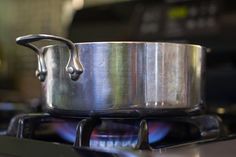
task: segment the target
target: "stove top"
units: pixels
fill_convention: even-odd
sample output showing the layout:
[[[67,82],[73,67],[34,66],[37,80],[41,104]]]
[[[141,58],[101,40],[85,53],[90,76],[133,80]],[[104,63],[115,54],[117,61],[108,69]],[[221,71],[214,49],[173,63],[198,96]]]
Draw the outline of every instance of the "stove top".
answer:
[[[236,150],[233,149],[233,146],[236,141],[232,135],[228,135],[223,125],[222,121],[218,116],[206,114],[198,115],[147,117],[132,118],[92,117],[60,117],[46,113],[22,113],[16,112],[6,129],[1,128],[0,137],[0,156],[62,156],[71,157],[75,156],[84,157],[92,157],[97,156],[110,157],[141,157],[160,156],[164,157],[181,156],[192,156],[196,157],[215,156],[220,155],[222,151],[228,156],[232,156]],[[10,115],[12,118],[12,114],[4,114],[4,116]],[[7,126],[5,122],[3,126]]]
[[[133,149],[128,148],[110,149],[109,150],[105,149],[87,148],[89,147],[74,148],[69,145],[61,144],[50,142],[40,141],[29,139],[19,139],[12,137],[0,136],[0,156],[3,157],[13,157],[11,156],[18,157],[43,157],[41,156],[48,157],[56,156],[65,157],[94,157],[92,156],[101,157],[152,157],[156,156],[163,157],[211,157],[219,157],[223,155],[229,157],[235,156],[236,150],[235,148],[236,140],[234,139],[222,141],[190,143],[176,146],[172,147],[156,149],[151,151],[147,150],[138,151]]]
[[[98,148],[96,147],[105,148],[130,147],[139,150],[145,150],[156,149],[180,144],[188,142],[217,139],[225,134],[222,128],[220,119],[216,116],[210,115],[184,116],[166,117],[157,117],[129,118],[123,118],[85,117],[68,118],[54,117],[47,113],[29,113],[27,114],[21,114],[16,116],[12,119],[6,132],[6,135],[15,137],[19,139],[30,138],[30,139],[69,144],[73,145],[76,148],[85,147]]]

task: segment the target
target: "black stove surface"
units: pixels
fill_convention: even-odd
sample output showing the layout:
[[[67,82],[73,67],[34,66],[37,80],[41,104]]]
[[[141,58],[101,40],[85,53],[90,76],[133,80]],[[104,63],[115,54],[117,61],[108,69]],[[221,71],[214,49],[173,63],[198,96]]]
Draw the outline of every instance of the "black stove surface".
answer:
[[[95,117],[83,117],[69,118],[55,117],[47,113],[34,113],[18,114],[11,120],[7,130],[0,132],[0,156],[7,157],[17,156],[26,157],[36,156],[83,157],[142,157],[152,157],[156,156],[167,157],[185,156],[192,157],[218,156],[220,151],[224,152],[228,156],[232,156],[236,151],[232,148],[236,141],[228,138],[231,136],[226,135],[220,117],[213,115],[206,115],[163,117],[144,117],[136,119],[109,118]],[[224,141],[218,141],[223,139],[228,139]]]
[[[142,151],[129,148],[106,149],[106,148],[99,149],[99,150],[95,148],[93,149],[85,147],[79,148],[74,148],[70,145],[61,144],[50,142],[40,141],[28,139],[18,139],[14,137],[0,136],[0,157],[50,157],[54,156],[63,157],[158,157],[216,157],[220,157],[223,155],[227,157],[234,157],[236,153],[235,144],[236,146],[236,140],[234,139],[222,141],[215,141],[204,143],[206,142],[200,143],[189,143],[187,144],[164,148],[153,150],[142,150]]]
[[[73,148],[69,145],[60,144],[51,142],[47,142],[35,140],[25,139],[18,139],[14,137],[2,136],[0,136],[0,146],[1,144],[0,151],[0,156],[3,157],[55,157],[53,156],[62,157],[94,157],[92,156],[101,157],[112,157],[119,156],[114,153],[110,152],[110,153],[99,151],[94,150],[86,148],[75,149]]]

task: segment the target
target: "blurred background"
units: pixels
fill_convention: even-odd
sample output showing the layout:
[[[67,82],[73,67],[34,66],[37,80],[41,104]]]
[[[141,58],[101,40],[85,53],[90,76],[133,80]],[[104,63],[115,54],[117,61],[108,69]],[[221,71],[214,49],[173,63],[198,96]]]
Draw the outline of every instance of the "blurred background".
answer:
[[[129,41],[158,41],[199,44],[207,47],[210,51],[207,55],[207,59],[206,88],[205,92],[208,111],[220,114],[236,114],[236,51],[236,6],[233,1],[225,0],[119,0],[20,0],[0,0],[0,101],[3,103],[8,102],[12,103],[35,104],[39,103],[41,98],[40,83],[34,75],[36,67],[37,61],[36,55],[30,50],[16,45],[15,38],[21,35],[43,33],[56,35],[66,37],[75,42],[94,41]]]
[[[16,45],[15,41],[16,37],[29,34],[35,34],[39,33],[52,34],[65,37],[69,37],[68,32],[72,28],[71,23],[76,12],[82,9],[116,2],[117,1],[105,0],[99,0],[101,1],[91,0],[86,1],[80,0],[25,0],[21,1],[13,0],[1,0],[0,3],[0,101],[4,101],[25,102],[40,98],[40,83],[34,76],[37,60],[35,54],[26,49]]]

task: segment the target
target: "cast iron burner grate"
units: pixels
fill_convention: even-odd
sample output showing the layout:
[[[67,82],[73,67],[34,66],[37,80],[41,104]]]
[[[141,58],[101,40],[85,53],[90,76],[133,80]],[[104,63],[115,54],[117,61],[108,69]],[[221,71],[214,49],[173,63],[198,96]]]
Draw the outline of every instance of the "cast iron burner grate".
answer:
[[[113,120],[121,122],[128,123],[134,121],[134,120],[138,122],[137,137],[137,141],[134,147],[136,149],[142,149],[140,150],[149,149],[156,149],[149,143],[149,128],[148,121],[158,121],[176,123],[184,123],[189,124],[193,126],[198,130],[199,134],[198,141],[205,140],[213,140],[218,138],[223,135],[223,131],[221,121],[217,116],[211,115],[188,116],[166,117],[160,117],[152,118],[148,117],[137,119],[132,119],[128,118],[124,119],[118,118],[86,117],[88,118],[79,117],[81,118],[61,118],[55,117],[47,113],[31,113],[29,114],[24,114],[18,115],[12,119],[6,134],[10,136],[14,136],[19,139],[26,138],[33,138],[36,131],[37,126],[42,123],[48,123],[59,122],[66,119],[77,123],[76,133],[76,137],[73,145],[75,148],[84,147],[89,147],[92,134],[95,127],[99,125],[104,121],[109,120]]]

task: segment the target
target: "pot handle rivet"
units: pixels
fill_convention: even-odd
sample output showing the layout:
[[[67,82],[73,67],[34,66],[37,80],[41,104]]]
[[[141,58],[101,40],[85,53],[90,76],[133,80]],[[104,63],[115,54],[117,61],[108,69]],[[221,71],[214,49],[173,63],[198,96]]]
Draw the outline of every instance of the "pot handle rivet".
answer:
[[[19,37],[16,39],[16,43],[23,46],[27,47],[35,51],[38,57],[38,68],[36,71],[36,75],[40,81],[44,81],[46,77],[47,73],[47,70],[45,62],[43,57],[43,53],[44,53],[42,48],[39,48],[32,44],[31,42],[35,42],[40,40],[47,39],[54,40],[62,42],[66,44],[70,51],[70,56],[68,62],[66,66],[66,70],[72,80],[76,81],[82,73],[83,71],[83,67],[80,61],[79,56],[77,50],[72,41],[69,40],[64,38],[52,35],[40,34],[31,34],[33,35],[28,35]]]

